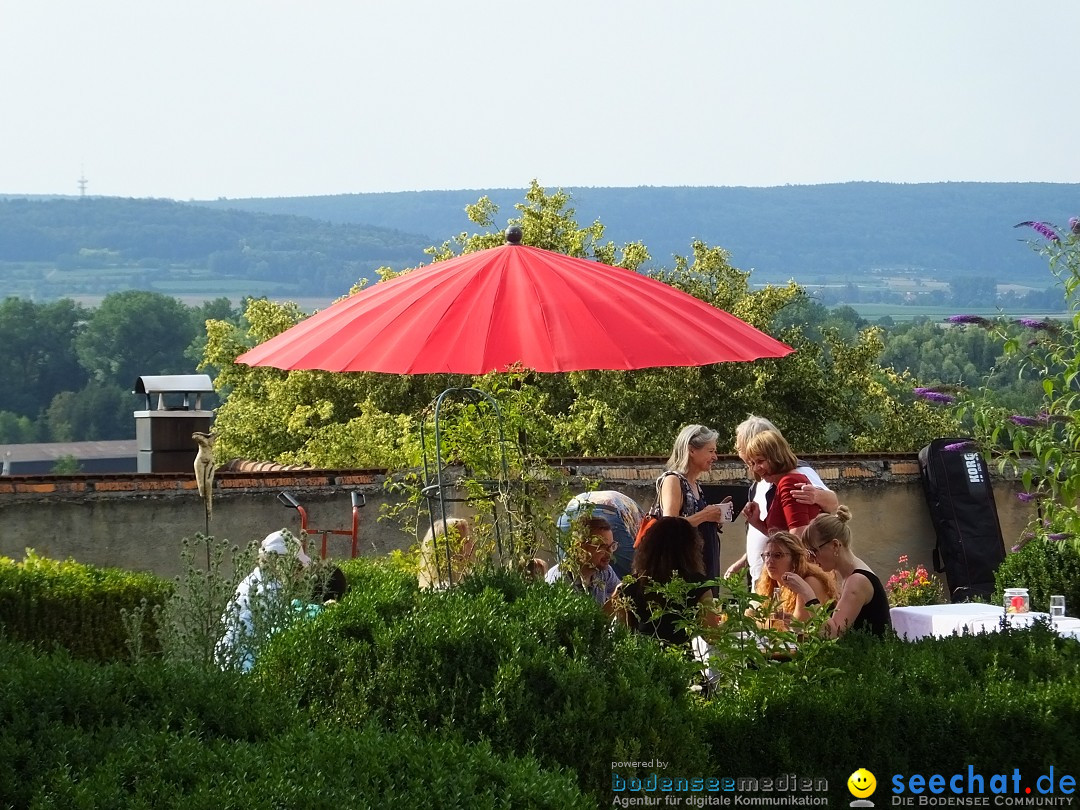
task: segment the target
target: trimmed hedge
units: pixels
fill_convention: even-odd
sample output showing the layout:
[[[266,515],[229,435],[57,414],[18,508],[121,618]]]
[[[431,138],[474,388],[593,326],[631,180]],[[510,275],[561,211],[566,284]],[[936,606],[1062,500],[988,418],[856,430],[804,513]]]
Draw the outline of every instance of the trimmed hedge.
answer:
[[[44,649],[60,646],[79,658],[105,662],[129,658],[127,646],[129,636],[120,612],[134,610],[145,600],[147,605],[142,624],[143,650],[151,652],[161,649],[152,620],[153,607],[163,603],[173,591],[174,584],[151,574],[85,565],[71,560],[61,562],[39,557],[29,549],[23,562],[0,556],[0,626],[10,638],[34,644]]]
[[[230,673],[175,669],[157,664],[95,666],[58,654],[38,657],[29,647],[0,642],[0,666],[5,684],[0,693],[0,807],[235,808],[266,807],[383,807],[572,808],[592,806],[580,794],[571,775],[543,771],[533,759],[497,756],[489,746],[468,744],[452,734],[439,738],[421,734],[310,724],[280,692],[255,690],[252,680]]]
[[[1002,604],[1004,588],[1023,587],[1029,589],[1032,611],[1048,612],[1049,607],[1049,596],[1056,594],[1065,595],[1067,612],[1075,616],[1080,609],[1080,541],[1073,539],[1054,541],[1039,537],[1028,542],[1018,551],[1008,555],[995,572],[995,604]]]
[[[987,774],[1018,768],[1027,776],[1076,768],[1080,755],[1080,643],[1059,637],[1041,626],[1028,630],[908,642],[893,637],[883,640],[854,636],[836,645],[822,663],[843,671],[825,683],[810,685],[791,683],[785,690],[762,694],[752,689],[721,695],[701,708],[706,718],[704,738],[714,762],[724,763],[724,773],[767,774],[793,773],[828,776],[834,801],[850,802],[845,780],[859,766],[874,772],[880,786],[890,773],[966,773],[969,765]]]
[[[565,587],[531,583],[498,571],[470,578],[449,592],[419,592],[412,577],[377,563],[356,560],[343,566],[353,590],[340,604],[274,637],[249,676],[168,666],[160,662],[96,665],[58,653],[42,657],[30,647],[0,642],[0,806],[268,806],[324,806],[571,807],[611,803],[612,763],[659,759],[666,763],[665,775],[675,777],[796,775],[828,778],[831,799],[847,804],[846,777],[859,766],[874,772],[885,795],[891,774],[1022,771],[1027,779],[1049,771],[1070,772],[1080,757],[1080,644],[1042,628],[918,642],[852,636],[815,652],[813,672],[786,663],[746,671],[738,686],[704,700],[689,694],[686,659],[619,628],[613,631],[592,600]]]
[[[312,623],[276,636],[256,664],[254,676],[268,688],[274,685],[320,716],[356,727],[373,720],[385,728],[452,730],[470,740],[487,740],[501,755],[535,755],[545,767],[575,769],[585,790],[599,794],[610,786],[611,761],[659,758],[702,770],[707,767],[707,753],[697,737],[686,660],[620,628],[613,632],[593,600],[564,586],[528,584],[512,574],[495,573],[471,578],[450,591],[405,594],[393,586],[393,573],[382,586],[355,587],[339,607],[323,612]]]

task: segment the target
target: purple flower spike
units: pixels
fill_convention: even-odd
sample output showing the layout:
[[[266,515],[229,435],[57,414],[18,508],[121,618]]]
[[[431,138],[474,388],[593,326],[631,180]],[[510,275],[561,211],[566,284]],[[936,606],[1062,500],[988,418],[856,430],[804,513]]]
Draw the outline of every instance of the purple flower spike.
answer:
[[[1075,235],[1080,235],[1080,217],[1071,217],[1068,222],[1070,231]]]
[[[1010,415],[1009,420],[1015,425],[1027,427],[1037,427],[1045,424],[1045,420],[1041,420],[1037,418],[1030,417],[1019,415]]]
[[[1051,533],[1047,535],[1047,540],[1057,541],[1061,541],[1073,536],[1069,533],[1056,532],[1058,533]]]
[[[956,324],[969,324],[987,327],[991,325],[991,321],[982,316],[965,314],[950,316],[946,321]]]
[[[1056,333],[1060,328],[1059,324],[1053,321],[1027,318],[1013,319],[1013,323],[1029,329],[1037,330],[1041,330],[1049,332]]]
[[[972,450],[976,449],[976,444],[971,441],[965,441],[950,444],[943,446],[941,450],[948,452],[960,452]]]
[[[1017,552],[1020,550],[1021,546],[1019,544],[1011,546],[1011,550],[1013,552]]]
[[[1053,422],[1058,423],[1063,423],[1071,421],[1071,417],[1065,414],[1052,414],[1049,412],[1044,410],[1039,413],[1038,418],[1044,422],[1049,423]]]
[[[1027,221],[1016,224],[1014,227],[1030,227],[1046,238],[1057,243],[1060,239],[1053,227],[1046,223],[1039,221]]]
[[[1024,492],[1019,492],[1016,497],[1020,501],[1026,503],[1036,500],[1038,496],[1032,493]]]
[[[920,392],[916,392],[918,396],[929,401],[945,404],[950,404],[954,402],[956,398],[952,395],[930,390]]]

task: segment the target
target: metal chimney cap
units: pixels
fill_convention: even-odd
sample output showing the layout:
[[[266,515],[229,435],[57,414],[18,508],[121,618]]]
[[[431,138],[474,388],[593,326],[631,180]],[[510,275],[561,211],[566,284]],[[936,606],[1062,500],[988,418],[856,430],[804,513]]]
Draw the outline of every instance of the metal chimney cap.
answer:
[[[141,376],[136,379],[134,394],[180,393],[210,393],[214,390],[209,375],[162,375],[160,376]]]

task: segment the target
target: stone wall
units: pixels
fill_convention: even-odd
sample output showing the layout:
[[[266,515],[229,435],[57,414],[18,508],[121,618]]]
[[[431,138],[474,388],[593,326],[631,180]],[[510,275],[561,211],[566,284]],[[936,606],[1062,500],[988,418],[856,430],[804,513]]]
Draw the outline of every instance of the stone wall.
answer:
[[[179,540],[205,530],[205,511],[191,474],[151,474],[54,476],[10,476],[0,478],[0,555],[21,558],[26,547],[50,558],[71,558],[90,564],[151,571],[169,578],[180,573]],[[415,538],[388,522],[376,520],[388,496],[383,490],[384,470],[298,470],[218,472],[210,534],[240,544],[258,540],[274,529],[285,527],[299,533],[299,514],[277,502],[279,491],[291,490],[309,513],[308,528],[348,530],[351,524],[350,489],[364,492],[369,503],[361,510],[360,553],[370,556],[408,547]],[[857,553],[881,575],[893,571],[901,554],[929,566],[935,541],[914,455],[826,456],[805,458],[853,511],[852,528]],[[654,499],[653,481],[662,469],[660,459],[572,459],[552,462],[560,480],[552,481],[553,510],[557,493],[599,487],[624,490],[647,508]],[[1015,498],[1016,482],[997,479],[994,487],[1006,548],[1015,543],[1033,510]],[[703,482],[707,485],[746,487],[745,468],[736,458],[726,456]],[[728,528],[723,537],[722,560],[725,567],[743,552],[743,533],[737,525]],[[348,537],[329,537],[329,556],[346,558],[350,553]]]

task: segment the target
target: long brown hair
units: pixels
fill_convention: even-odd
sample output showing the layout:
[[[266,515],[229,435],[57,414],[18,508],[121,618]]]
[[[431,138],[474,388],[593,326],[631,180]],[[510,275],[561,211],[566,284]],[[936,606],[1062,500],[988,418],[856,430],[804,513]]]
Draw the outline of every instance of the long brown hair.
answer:
[[[703,579],[705,572],[703,557],[703,541],[697,530],[684,517],[666,516],[658,519],[648,529],[634,555],[631,572],[638,577],[645,577],[657,583],[668,583],[674,574],[687,581]]]
[[[790,555],[792,572],[805,579],[818,579],[824,586],[826,602],[838,600],[839,591],[834,577],[810,560],[806,548],[797,536],[788,532],[778,531],[769,535],[765,547],[771,544],[779,545]],[[784,611],[793,614],[799,597],[781,582],[772,579],[764,567],[753,591],[761,596],[771,596],[774,588],[781,587],[781,598]]]

